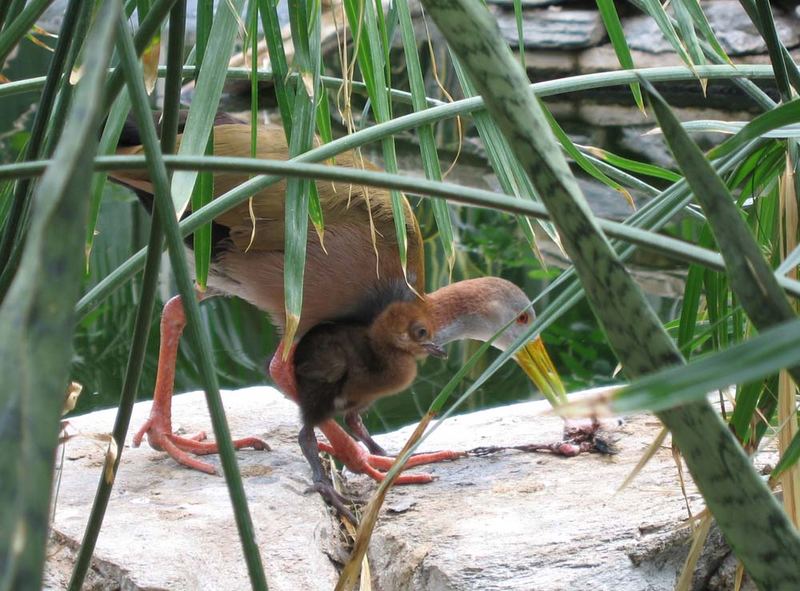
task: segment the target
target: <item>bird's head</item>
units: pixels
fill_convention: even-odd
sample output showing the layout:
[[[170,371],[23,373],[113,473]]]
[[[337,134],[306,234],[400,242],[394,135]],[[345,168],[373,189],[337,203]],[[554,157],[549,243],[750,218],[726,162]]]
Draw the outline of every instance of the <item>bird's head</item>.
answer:
[[[426,299],[428,312],[434,320],[435,332],[434,342],[440,346],[455,340],[468,339],[487,341],[499,331],[508,326],[491,344],[497,349],[507,350],[528,331],[535,318],[530,299],[520,288],[505,279],[494,277],[485,277],[457,282],[429,294]],[[541,340],[538,336],[524,345],[515,355],[515,359],[529,377],[548,399],[563,400],[565,389]]]
[[[378,315],[370,328],[370,333],[373,340],[387,344],[406,353],[419,357],[430,355],[438,357],[446,357],[445,350],[434,342],[435,331],[433,322],[425,308],[425,304],[421,302],[394,302]]]

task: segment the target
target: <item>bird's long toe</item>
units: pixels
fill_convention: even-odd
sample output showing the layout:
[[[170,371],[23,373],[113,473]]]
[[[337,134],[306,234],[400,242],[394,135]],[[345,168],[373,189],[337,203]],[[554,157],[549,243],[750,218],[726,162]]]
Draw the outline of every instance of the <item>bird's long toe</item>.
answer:
[[[348,449],[343,453],[338,449],[326,443],[320,442],[318,449],[335,457],[344,464],[351,472],[364,474],[379,482],[385,479],[386,473],[394,463],[395,458],[391,457],[374,455],[357,446]],[[421,465],[452,460],[465,456],[466,452],[442,451],[432,453],[418,454],[413,456],[409,459],[404,468],[409,468]],[[395,484],[402,485],[431,483],[435,478],[432,474],[402,474],[396,479]]]
[[[332,483],[328,481],[316,481],[305,492],[318,492],[325,502],[337,512],[337,514],[347,519],[354,525],[358,523],[354,515],[348,506],[356,500],[348,498],[336,491]]]
[[[216,468],[211,464],[198,459],[194,457],[219,453],[218,443],[205,441],[207,434],[203,431],[188,437],[175,434],[171,432],[171,425],[167,426],[161,425],[159,421],[149,419],[133,437],[133,446],[138,447],[146,435],[148,443],[153,449],[165,452],[183,466],[209,474],[216,474]],[[251,448],[257,450],[270,450],[269,445],[262,439],[258,437],[248,437],[234,440],[232,441],[235,449]]]

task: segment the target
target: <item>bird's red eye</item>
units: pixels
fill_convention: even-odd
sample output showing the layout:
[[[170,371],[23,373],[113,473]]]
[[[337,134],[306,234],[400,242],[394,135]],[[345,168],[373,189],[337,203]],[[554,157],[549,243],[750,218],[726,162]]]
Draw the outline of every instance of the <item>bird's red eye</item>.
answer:
[[[528,312],[524,312],[518,316],[516,320],[517,324],[524,324],[522,325],[528,324],[529,320],[530,320],[530,316]]]

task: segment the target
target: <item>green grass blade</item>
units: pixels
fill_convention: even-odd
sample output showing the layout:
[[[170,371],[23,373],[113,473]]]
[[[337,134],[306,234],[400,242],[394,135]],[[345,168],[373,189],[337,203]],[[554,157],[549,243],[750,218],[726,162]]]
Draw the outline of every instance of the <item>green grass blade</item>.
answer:
[[[203,63],[197,78],[194,97],[190,108],[178,154],[183,155],[198,155],[205,151],[215,119],[230,57],[238,29],[239,16],[242,11],[244,0],[226,0],[218,5],[207,46]],[[192,171],[181,171],[174,175],[172,181],[172,196],[174,208],[179,218],[188,206],[197,175]]]
[[[290,179],[287,183],[285,206],[284,241],[285,246],[284,283],[284,293],[286,320],[284,338],[287,343],[293,342],[302,311],[309,216],[312,199],[316,197],[314,209],[321,215],[321,210],[315,184],[303,179]],[[295,157],[312,149],[316,119],[315,110],[315,98],[320,88],[318,84],[319,66],[313,55],[318,55],[319,43],[312,52],[309,36],[309,26],[314,37],[318,37],[319,14],[315,12],[314,22],[310,19],[307,4],[305,0],[294,2],[289,6],[290,20],[295,51],[294,67],[299,73],[294,91],[295,101],[292,118],[292,131],[289,141],[289,156]],[[311,86],[310,91],[313,96],[309,96],[308,80]],[[315,9],[320,8],[315,1]]]
[[[770,376],[767,380],[751,381],[738,388],[736,394],[736,404],[730,419],[730,425],[739,440],[751,445],[756,443],[754,434],[750,429],[754,419],[761,419],[755,414],[761,394],[770,395],[770,387],[773,381],[775,388],[771,391],[777,391],[777,381],[773,378],[776,376]]]
[[[634,206],[633,199],[629,192],[621,185],[609,177],[601,171],[589,160],[584,155],[575,145],[558,123],[543,103],[540,100],[540,105],[543,113],[547,120],[556,138],[563,148],[585,172],[600,182],[620,192],[633,209]]]
[[[99,480],[97,489],[73,571],[69,584],[69,591],[80,591],[90,564],[122,455],[145,359],[155,304],[162,250],[164,241],[162,224],[158,213],[153,211],[144,272],[124,378],[119,399],[119,405],[112,433],[118,452],[112,468],[113,477],[109,482],[103,474]],[[179,0],[172,9],[170,17],[167,65],[168,70],[164,90],[164,113],[161,132],[161,147],[167,154],[175,151],[180,101],[183,42],[185,32],[186,0]],[[127,91],[123,91],[123,96],[128,97]]]
[[[694,22],[690,12],[684,4],[684,0],[674,0],[671,5],[676,19],[683,43],[692,59],[692,63],[699,65],[705,63],[705,59],[694,27]]]
[[[775,74],[775,79],[782,101],[786,102],[792,99],[792,92],[787,69],[787,65],[784,59],[784,54],[782,50],[785,50],[779,38],[770,6],[768,0],[755,0],[756,12],[760,21],[756,23],[766,43],[770,58]],[[789,60],[793,62],[790,55]]]
[[[313,147],[313,131],[315,124],[319,127],[323,138],[327,134],[327,141],[332,140],[332,133],[330,129],[330,116],[328,111],[327,96],[321,84],[321,72],[323,68],[321,50],[321,31],[322,9],[320,0],[313,0],[310,7],[313,11],[309,22],[307,34],[308,38],[308,72],[313,85],[312,122],[308,122],[311,130],[307,133],[312,137],[311,142],[304,151]],[[323,213],[316,183],[309,183],[309,194],[308,215],[319,237],[320,242],[324,244],[324,224]]]
[[[11,52],[31,29],[37,20],[50,4],[53,0],[30,0],[20,14],[10,22],[9,22],[0,35],[0,64],[4,63]],[[66,42],[72,42],[68,38]]]
[[[515,21],[517,29],[517,38],[520,64],[523,69],[526,69],[526,54],[524,38],[523,20],[524,18],[522,4],[521,0],[514,0],[514,7]]]
[[[421,111],[428,107],[426,98],[424,82],[418,52],[418,47],[408,4],[408,0],[397,0],[396,4],[409,79],[412,96],[412,103],[415,111]],[[448,270],[452,270],[455,261],[454,234],[450,211],[445,201],[433,199],[432,206]],[[442,173],[432,125],[419,127],[418,132],[423,168],[428,179],[441,180]]]
[[[278,0],[259,0],[259,8],[268,49],[271,69],[274,74],[273,82],[287,142],[291,136],[291,124],[292,118],[291,107],[294,103],[294,97],[293,88],[287,84],[289,71],[283,45],[279,19],[277,13],[277,6]]]
[[[134,38],[134,44],[137,56],[141,56],[147,49],[155,36],[160,34],[161,27],[173,6],[176,0],[157,0],[151,6],[146,17],[140,22]],[[105,97],[106,111],[110,110],[111,106],[124,84],[122,68],[115,68],[109,78]]]
[[[635,67],[633,61],[614,2],[614,0],[597,0],[597,6],[610,40],[621,66],[629,70]],[[640,111],[644,112],[644,105],[640,87],[637,83],[632,83],[630,86],[633,97]]]
[[[792,56],[784,45],[779,42],[780,49],[783,55],[784,65],[786,69],[786,73],[792,85],[796,91],[800,88],[800,71]],[[767,34],[761,17],[754,0],[740,0],[740,3],[758,30],[762,37],[766,38]]]
[[[391,107],[387,89],[392,85],[386,77],[387,71],[384,57],[386,49],[382,43],[383,37],[378,27],[378,19],[374,5],[370,1],[344,0],[345,10],[350,28],[356,36],[359,69],[365,82],[376,120],[379,124],[391,120]],[[405,274],[407,265],[407,234],[403,196],[397,191],[390,191],[391,201],[400,262]],[[381,139],[385,170],[390,173],[397,173],[398,167],[394,139],[390,135]]]
[[[791,442],[782,455],[778,463],[770,474],[770,480],[773,481],[777,480],[784,472],[795,464],[800,460],[800,433],[796,433]]]
[[[665,38],[673,47],[683,62],[692,69],[696,65],[692,60],[677,33],[670,18],[659,0],[641,0],[639,3],[642,7],[655,21]]]
[[[193,252],[195,268],[195,279],[198,289],[202,292],[206,291],[212,248],[212,230],[211,223],[207,223],[196,230],[193,235]],[[202,69],[203,61],[207,50],[213,24],[213,2],[205,1],[198,4],[197,20],[196,24],[197,34],[195,53],[195,84]],[[212,201],[214,188],[214,179],[212,174],[208,172],[199,172],[191,195],[190,200],[192,212],[198,210]],[[214,135],[211,131],[207,137],[204,153],[208,155],[214,155]],[[181,39],[181,47],[184,45]]]
[[[606,150],[590,146],[578,146],[583,151],[591,154],[606,163],[617,168],[673,182],[680,180],[682,176],[674,172],[659,166],[641,162],[623,157]]]
[[[116,99],[107,118],[106,123],[98,148],[98,154],[105,155],[113,154],[116,150],[122,130],[124,124],[130,111],[131,105],[128,93],[124,90]],[[91,254],[94,243],[96,227],[106,183],[107,174],[97,171],[92,178],[90,193],[89,220],[87,227],[85,247],[85,259],[86,271],[88,274]]]
[[[154,204],[163,223],[172,265],[187,320],[187,333],[198,357],[197,364],[203,376],[207,401],[221,461],[251,582],[254,589],[267,589],[266,581],[243,486],[221,400],[208,337],[201,327],[199,311],[172,202],[167,174],[159,148],[139,65],[136,59],[134,44],[128,33],[125,21],[120,19],[118,47],[145,153],[148,157],[148,172],[154,186]]]
[[[41,95],[31,131],[30,139],[24,153],[24,159],[30,160],[39,158],[46,143],[45,133],[52,116],[52,110],[66,70],[65,68],[72,45],[80,42],[72,37],[80,21],[83,10],[80,2],[74,0],[69,3],[62,25],[63,32],[59,39],[49,66],[45,85]],[[0,302],[4,298],[5,292],[15,271],[15,266],[10,264],[13,249],[22,247],[27,226],[26,213],[29,207],[31,187],[27,180],[20,180],[15,188],[10,212],[4,221],[2,235],[0,239],[0,269],[2,276],[0,291]],[[0,57],[0,65],[4,58]]]
[[[5,450],[0,456],[0,498],[5,509],[0,515],[0,589],[20,591],[40,590],[44,565],[54,461],[64,394],[67,386],[74,326],[74,305],[80,290],[84,230],[88,203],[86,199],[90,176],[82,173],[91,163],[97,142],[97,128],[100,123],[103,85],[113,45],[116,18],[120,10],[119,1],[108,1],[101,6],[90,36],[82,79],[76,91],[75,103],[69,114],[63,141],[56,148],[54,162],[42,179],[35,193],[31,227],[19,271],[0,309],[0,369],[7,385],[0,394],[0,442]]]
[[[692,351],[686,349],[694,338],[697,325],[698,311],[700,304],[700,297],[702,293],[703,268],[692,264],[689,270],[685,284],[677,339],[678,347],[683,351],[685,356],[690,357]]]
[[[610,402],[609,410],[614,413],[624,413],[642,410],[657,411],[704,399],[709,393],[736,383],[750,382],[770,376],[785,368],[800,364],[800,320],[795,320],[770,329],[747,341],[720,352],[709,355],[682,367],[670,369],[642,378],[615,394]]]
[[[743,145],[770,132],[779,128],[800,122],[800,99],[796,99],[779,106],[757,117],[748,123],[735,135],[713,149],[708,154],[709,159],[717,159],[734,151]]]
[[[686,11],[690,14],[695,26],[702,35],[705,40],[713,50],[717,56],[726,62],[731,63],[730,59],[720,44],[705,15],[698,1],[696,0],[682,0]]]
[[[724,259],[732,288],[750,318],[759,330],[793,319],[795,315],[781,290],[752,233],[743,220],[728,189],[698,148],[685,131],[666,103],[649,84],[645,83],[665,138],[676,160],[683,171],[696,198],[702,206]],[[800,366],[791,371],[794,378],[800,383]]]
[[[540,204],[541,200],[529,179],[512,153],[507,141],[493,123],[486,112],[475,112],[473,116],[474,123],[486,149],[489,162],[502,188],[506,193],[515,195],[521,199],[527,199]],[[456,56],[452,56],[454,68],[463,92],[466,97],[473,97],[477,95],[477,91]],[[544,267],[544,261],[536,243],[533,228],[529,220],[524,218],[518,218],[518,222],[534,254]],[[560,244],[560,239],[551,223],[539,221],[539,225],[556,244]]]

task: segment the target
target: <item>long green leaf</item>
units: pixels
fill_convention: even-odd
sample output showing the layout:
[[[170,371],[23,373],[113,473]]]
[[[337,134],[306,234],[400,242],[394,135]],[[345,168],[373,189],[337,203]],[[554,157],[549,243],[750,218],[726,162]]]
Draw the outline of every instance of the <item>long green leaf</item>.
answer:
[[[691,14],[685,5],[683,0],[674,0],[671,5],[680,31],[683,43],[692,59],[692,63],[697,65],[705,63],[704,55],[699,42],[694,26],[694,22]]]
[[[289,71],[285,54],[277,9],[278,0],[259,0],[259,8],[268,49],[276,96],[287,141],[291,136],[291,123],[292,117],[291,108],[294,103],[293,88],[287,84]]]
[[[98,148],[98,153],[102,155],[113,154],[116,150],[123,127],[130,111],[131,104],[128,93],[123,91],[114,103],[108,116]],[[98,172],[92,178],[90,193],[89,222],[87,226],[85,250],[85,259],[86,271],[89,272],[90,258],[96,232],[96,227],[107,178],[107,174]]]
[[[643,8],[654,20],[658,26],[666,40],[671,44],[683,62],[693,70],[695,65],[700,65],[694,63],[683,44],[676,31],[670,18],[659,0],[640,0],[640,3]]]
[[[621,66],[626,69],[634,69],[634,64],[614,2],[614,0],[597,0],[598,9],[611,42]],[[634,99],[639,109],[644,112],[644,105],[640,87],[637,83],[632,83],[630,86]]]
[[[192,238],[192,249],[194,254],[195,272],[195,279],[198,289],[202,292],[206,290],[212,249],[212,227],[210,222],[202,226],[195,231]],[[213,4],[210,0],[206,0],[199,3],[197,7],[195,65],[195,84],[202,69],[203,60],[207,50],[213,24]],[[213,200],[214,182],[213,174],[206,172],[200,172],[190,197],[191,208],[194,212]],[[214,133],[210,132],[203,152],[207,155],[214,155]]]
[[[124,379],[119,398],[119,405],[112,433],[118,452],[111,470],[113,478],[107,480],[106,469],[100,478],[69,585],[69,591],[80,591],[89,568],[121,459],[143,368],[155,303],[163,245],[163,227],[158,212],[153,211],[145,267]],[[161,147],[167,154],[175,151],[180,106],[181,74],[183,62],[183,41],[185,32],[186,0],[179,0],[171,10],[167,62],[168,71],[165,83],[163,116],[161,134]],[[123,95],[127,101],[128,93],[123,90]]]
[[[532,184],[511,151],[507,141],[493,123],[486,112],[477,112],[472,115],[475,126],[486,150],[489,162],[502,188],[506,193],[515,195],[522,199],[527,199],[540,204],[541,200]],[[469,77],[462,67],[457,57],[452,56],[454,68],[463,92],[466,97],[475,97],[478,93]],[[530,220],[519,217],[518,222],[534,254],[544,267],[544,260],[537,246],[533,229]],[[540,221],[539,225],[555,243],[559,245],[559,238],[552,224]]]
[[[285,202],[284,243],[284,278],[285,322],[284,339],[290,344],[294,339],[302,311],[309,216],[312,209],[322,216],[315,184],[303,179],[290,179],[287,183]],[[289,7],[291,29],[295,50],[294,67],[299,73],[294,90],[294,104],[292,115],[292,130],[289,140],[289,157],[296,157],[312,149],[316,118],[315,109],[317,96],[319,92],[319,65],[314,55],[318,56],[319,43],[313,51],[309,37],[311,33],[318,37],[319,29],[318,3],[312,2],[315,16],[312,23],[307,0],[295,0]],[[310,206],[313,199],[316,206]]]
[[[565,150],[585,172],[600,182],[614,189],[622,194],[633,209],[634,204],[633,199],[629,192],[617,182],[610,178],[596,167],[575,145],[566,133],[561,127],[544,104],[540,101],[542,112],[546,118],[557,140]]]
[[[686,366],[670,369],[638,379],[629,386],[615,393],[609,402],[608,411],[619,414],[645,410],[656,412],[705,399],[708,393],[741,382],[754,380],[772,375],[783,369],[800,363],[800,320],[795,320],[768,330],[745,342],[717,353],[712,354],[693,362]],[[580,414],[587,405],[593,405],[597,401],[582,401],[569,406],[569,414]],[[793,573],[788,578],[775,580],[786,582],[793,581]]]
[[[79,2],[73,0],[68,6],[62,26],[63,33],[58,42],[48,69],[47,81],[42,92],[31,131],[31,138],[26,147],[24,159],[35,159],[39,157],[45,145],[45,132],[52,115],[52,109],[65,72],[65,68],[72,44],[80,43],[72,37],[85,11]],[[3,298],[7,287],[15,272],[15,266],[9,263],[14,257],[12,250],[23,247],[27,224],[26,214],[30,206],[31,188],[27,180],[22,180],[15,188],[11,209],[7,217],[4,221],[2,235],[0,239],[0,271],[2,275],[0,282],[0,302]],[[0,65],[4,59],[0,57]]]
[[[800,87],[800,70],[795,62],[793,57],[782,43],[778,39],[778,43],[773,43],[773,46],[779,46],[783,56],[784,65],[786,72],[791,84],[797,92]],[[756,6],[754,0],[740,0],[740,3],[764,39],[774,34],[767,33],[759,11]]]
[[[731,287],[755,326],[761,331],[794,318],[795,314],[789,305],[751,232],[742,218],[729,191],[695,143],[690,138],[668,106],[651,85],[645,83],[658,119],[670,148],[706,215],[725,262]],[[795,380],[800,384],[800,366],[790,370]]]
[[[633,172],[658,178],[672,182],[680,181],[681,175],[662,167],[625,158],[606,150],[589,146],[578,146],[582,151],[587,152],[615,167]]]
[[[728,63],[732,62],[720,44],[705,15],[698,1],[699,0],[683,0],[683,4],[693,19],[694,24],[703,36],[705,40],[719,57]]]
[[[147,159],[149,175],[154,185],[154,205],[163,224],[171,261],[186,317],[188,336],[199,358],[197,363],[202,375],[208,405],[219,453],[252,586],[259,590],[267,588],[260,552],[255,541],[254,532],[230,434],[221,400],[208,338],[201,325],[199,311],[172,202],[167,174],[159,148],[155,129],[144,88],[141,69],[136,59],[134,43],[130,37],[124,20],[120,20],[117,47],[121,55],[121,62]]]
[[[205,151],[215,119],[230,57],[238,28],[239,16],[242,11],[244,0],[227,0],[219,3],[212,27],[202,66],[198,75],[194,97],[190,108],[178,154],[183,155],[198,155]],[[181,171],[172,177],[172,197],[177,217],[181,216],[188,205],[197,175],[195,171]]]
[[[11,52],[31,29],[37,20],[50,4],[53,0],[31,0],[25,7],[23,11],[16,16],[4,29],[0,35],[0,64],[4,63]]]
[[[391,105],[387,88],[391,87],[390,81],[386,79],[385,51],[389,49],[384,47],[383,38],[379,30],[375,7],[371,2],[363,0],[344,0],[344,6],[350,28],[356,33],[358,62],[378,124],[391,120]],[[407,236],[404,203],[404,197],[397,191],[390,191],[391,201],[400,262],[405,274],[407,265]],[[384,167],[388,173],[397,173],[398,167],[394,139],[390,136],[386,136],[381,139],[384,161]]]
[[[412,103],[415,111],[421,111],[428,107],[426,98],[424,82],[418,52],[418,46],[407,0],[397,0],[396,4],[403,43],[412,97]],[[432,205],[440,239],[449,270],[452,270],[455,261],[454,234],[450,211],[446,202],[439,200],[433,200]],[[441,180],[442,173],[432,125],[419,127],[418,132],[423,169],[427,178],[434,180]]]
[[[787,69],[787,65],[784,59],[783,46],[779,38],[769,2],[766,0],[755,0],[756,12],[759,20],[756,23],[766,43],[770,58],[775,74],[775,79],[782,101],[786,102],[792,99],[792,92]],[[792,61],[793,57],[788,59]]]
[[[75,103],[70,112],[63,140],[56,148],[53,165],[47,170],[35,193],[31,227],[19,270],[0,309],[0,371],[7,384],[0,394],[0,443],[5,451],[0,456],[0,499],[4,507],[0,516],[0,590],[37,591],[41,586],[47,537],[53,467],[64,393],[67,387],[74,323],[74,305],[80,289],[84,230],[88,203],[85,197],[91,176],[82,173],[90,166],[95,151],[105,75],[113,45],[115,25],[121,7],[118,1],[110,0],[101,7],[91,34],[84,66],[85,73],[76,92]]]
[[[746,143],[754,139],[765,136],[771,131],[800,122],[800,99],[795,99],[757,117],[742,127],[735,135],[713,149],[708,154],[709,159],[715,159],[730,153]]]

